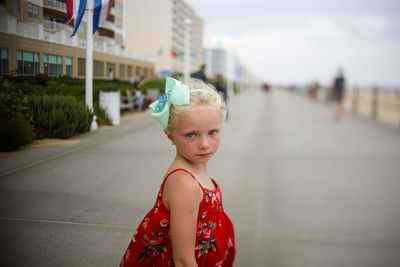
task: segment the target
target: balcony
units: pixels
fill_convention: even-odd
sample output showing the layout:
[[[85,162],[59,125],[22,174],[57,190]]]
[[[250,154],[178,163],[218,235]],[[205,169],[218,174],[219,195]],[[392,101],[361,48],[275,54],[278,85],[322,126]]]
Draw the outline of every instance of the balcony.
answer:
[[[61,23],[54,21],[46,19],[44,19],[43,22],[44,30],[52,32],[63,31],[68,32],[66,33],[72,34],[73,30],[72,26],[71,26],[68,24]]]
[[[114,39],[106,36],[99,36],[101,35],[97,36],[97,38],[95,42],[98,43],[104,43],[108,45],[112,46],[116,45],[116,43]]]
[[[54,0],[43,0],[43,7],[51,7],[52,9],[56,9],[58,11],[63,11],[61,12],[66,13],[66,3],[60,1]]]
[[[115,27],[116,27],[114,23],[106,20],[107,21],[105,21],[99,25],[99,28],[103,28],[114,32],[115,31]]]
[[[5,14],[0,15],[0,32],[18,36],[40,40],[79,48],[86,49],[86,40],[78,37],[79,36],[70,37],[72,27],[62,23],[55,22],[48,20],[44,20],[44,24],[34,24],[18,22],[16,17]],[[98,36],[98,40],[94,44],[94,50],[100,52],[107,54],[112,54],[118,56],[140,60],[153,63],[155,62],[155,57],[151,55],[147,55],[124,49],[117,45],[115,43],[114,39],[103,36]]]

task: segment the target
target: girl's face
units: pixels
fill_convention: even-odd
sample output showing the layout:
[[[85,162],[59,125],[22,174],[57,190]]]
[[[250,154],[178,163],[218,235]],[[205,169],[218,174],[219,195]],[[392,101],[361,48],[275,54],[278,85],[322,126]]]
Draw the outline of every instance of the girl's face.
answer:
[[[221,115],[215,108],[207,106],[198,106],[192,110],[186,111],[179,115],[176,125],[170,132],[166,132],[169,139],[175,144],[177,151],[180,155],[190,162],[198,164],[205,163],[210,159],[217,150],[220,142],[221,119]]]

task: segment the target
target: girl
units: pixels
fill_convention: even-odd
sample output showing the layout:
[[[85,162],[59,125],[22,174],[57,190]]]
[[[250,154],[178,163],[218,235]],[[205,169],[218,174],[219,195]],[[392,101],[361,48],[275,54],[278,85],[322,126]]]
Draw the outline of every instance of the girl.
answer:
[[[225,115],[225,106],[223,101],[212,87],[200,81],[192,79],[186,85],[179,81],[168,77],[166,81],[166,93],[150,105],[153,117],[163,126],[165,134],[176,148],[176,157],[169,168],[159,191],[155,205],[145,217],[139,226],[122,259],[120,266],[157,266],[232,266],[235,254],[234,233],[232,223],[224,211],[222,204],[221,194],[218,184],[207,175],[207,163],[217,150],[220,140],[221,124]]]

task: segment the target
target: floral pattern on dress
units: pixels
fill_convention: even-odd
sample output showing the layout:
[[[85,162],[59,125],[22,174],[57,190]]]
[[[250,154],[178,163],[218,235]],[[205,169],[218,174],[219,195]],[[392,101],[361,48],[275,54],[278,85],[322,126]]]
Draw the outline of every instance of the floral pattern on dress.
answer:
[[[202,238],[198,241],[199,245],[196,246],[195,250],[199,250],[198,257],[202,256],[205,253],[211,252],[212,250],[217,251],[217,245],[215,237],[211,235],[211,231],[212,231],[216,228],[216,224],[213,222],[209,221],[208,223],[203,223],[199,222],[198,225],[197,235],[199,236],[203,236],[203,238]]]
[[[142,249],[138,260],[139,262],[143,260],[143,258],[147,258],[151,255],[154,257],[160,254],[161,254],[162,258],[164,258],[164,253],[168,252],[167,251],[167,241],[169,238],[169,232],[167,233],[162,232],[160,233],[152,232],[153,239],[149,240],[146,234],[143,235],[142,240],[143,244],[145,245]]]
[[[205,197],[207,203],[210,202],[211,202],[211,208],[215,208],[215,206],[217,210],[220,210],[221,206],[221,197],[219,192],[214,192],[216,193],[206,190],[204,190],[206,199]]]

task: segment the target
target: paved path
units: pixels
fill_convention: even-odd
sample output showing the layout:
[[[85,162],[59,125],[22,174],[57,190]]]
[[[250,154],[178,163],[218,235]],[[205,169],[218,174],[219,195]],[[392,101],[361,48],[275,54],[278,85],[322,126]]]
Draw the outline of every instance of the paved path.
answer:
[[[224,126],[220,150],[210,164],[210,174],[217,179],[222,189],[225,208],[235,225],[238,251],[235,266],[361,266],[400,266],[400,213],[398,207],[400,200],[400,129],[377,125],[356,117],[346,116],[339,124],[333,121],[330,107],[310,101],[300,96],[278,91],[268,94],[257,91],[249,91],[232,98],[229,104],[229,119]],[[130,239],[141,219],[153,204],[163,175],[174,155],[173,148],[162,134],[159,126],[149,117],[122,125],[83,135],[66,143],[36,148],[0,156],[0,222],[1,266],[117,266]]]

